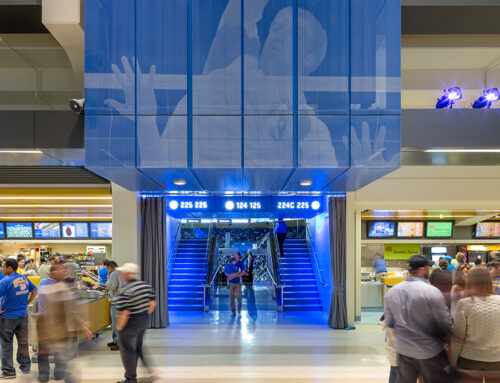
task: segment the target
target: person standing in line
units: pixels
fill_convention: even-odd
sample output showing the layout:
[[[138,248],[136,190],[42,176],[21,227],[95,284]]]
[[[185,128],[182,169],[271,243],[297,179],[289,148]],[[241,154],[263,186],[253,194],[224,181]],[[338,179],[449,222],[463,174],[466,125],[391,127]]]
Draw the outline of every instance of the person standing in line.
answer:
[[[60,258],[62,258],[60,254],[59,253],[55,253],[54,256],[54,262],[55,264],[59,264],[63,263],[63,260]]]
[[[457,269],[453,283],[453,286],[450,295],[451,300],[450,313],[452,318],[454,318],[455,310],[457,302],[464,297],[465,285],[465,281],[467,274],[473,267],[469,264],[464,264],[457,268]]]
[[[433,270],[429,277],[429,281],[431,285],[439,289],[443,295],[445,299],[447,307],[450,308],[451,304],[451,292],[453,284],[453,274],[448,268],[448,261],[445,259],[441,259],[438,264],[439,268]]]
[[[488,270],[492,279],[492,282],[494,290],[495,295],[500,295],[500,259],[496,259],[488,263]]]
[[[8,277],[0,281],[0,336],[1,352],[2,372],[0,379],[12,379],[16,377],[16,370],[13,364],[13,340],[15,335],[18,344],[17,355],[17,361],[23,374],[30,373],[31,363],[28,346],[28,315],[27,306],[34,300],[37,295],[37,288],[27,277],[18,273],[18,262],[14,259],[9,259],[2,261],[2,273]]]
[[[68,254],[69,255],[65,255],[65,262],[64,264],[67,269],[71,269],[74,272],[80,271],[80,267],[74,260],[73,256]]]
[[[18,261],[17,262],[18,267],[17,272],[17,273],[21,275],[25,275],[26,274],[25,265],[26,261],[24,257],[20,257]]]
[[[28,276],[38,276],[38,269],[34,260],[32,259],[28,259],[30,260],[26,261],[25,271],[25,275]]]
[[[48,259],[48,261],[44,263],[40,266],[39,271],[40,281],[41,281],[45,279],[50,278],[50,272],[51,266],[55,264],[55,258],[52,256],[51,255]]]
[[[420,375],[426,383],[447,383],[452,382],[454,378],[450,372],[448,358],[444,347],[450,336],[452,323],[444,298],[439,290],[428,283],[430,266],[434,263],[421,255],[413,255],[409,262],[409,277],[392,288],[385,297],[385,323],[394,337],[394,343],[399,359],[399,374],[401,383],[415,383]]]
[[[386,261],[380,253],[375,253],[375,258],[372,264],[372,272],[375,274],[375,278],[377,282],[381,282],[381,278],[386,277],[387,275]]]
[[[116,270],[118,266],[116,262],[112,261],[108,261],[107,264],[108,275],[108,279],[106,284],[106,288],[108,291],[110,303],[110,310],[112,330],[112,341],[106,345],[113,351],[119,351],[118,337],[118,333],[116,328],[117,324],[117,313],[118,313],[116,304],[117,298],[118,300],[119,291],[123,285],[120,271]]]
[[[245,274],[245,269],[241,270],[238,264],[240,262],[237,257],[232,257],[229,261],[225,268],[225,274],[227,277],[229,282],[230,302],[232,317],[236,317],[235,297],[238,302],[238,313],[241,313],[242,305],[241,277]]]
[[[474,262],[474,264],[477,268],[477,266],[482,266],[483,263],[481,258],[477,258]]]
[[[119,383],[137,383],[137,366],[139,357],[145,366],[150,369],[143,352],[143,340],[145,332],[149,324],[149,318],[156,306],[155,295],[151,286],[142,281],[137,280],[139,272],[139,265],[131,263],[126,263],[122,267],[116,268],[121,274],[124,285],[120,290],[118,298],[116,302],[118,313],[118,319],[117,328],[119,336],[120,353],[125,372],[124,379]]]
[[[76,331],[80,330],[84,332],[88,341],[92,341],[92,335],[76,306],[74,297],[68,285],[64,281],[66,274],[66,267],[60,264],[51,266],[50,278],[45,279],[39,283],[38,308],[38,317],[37,326],[39,342],[38,347],[38,364],[39,372],[38,381],[42,383],[50,381],[50,373],[49,356],[53,355],[55,364],[54,375],[55,381],[64,379],[65,383],[73,383],[73,377],[67,367],[69,360],[74,356]]]
[[[280,217],[276,226],[276,231],[280,253],[281,258],[284,258],[284,243],[286,239],[287,233],[287,225],[285,221],[281,218]]]
[[[109,261],[108,259],[104,259],[103,263],[103,267],[99,269],[98,274],[100,280],[100,284],[105,285],[107,282],[108,277],[109,273],[108,272],[107,265]]]
[[[500,371],[500,332],[497,327],[500,314],[500,296],[494,295],[491,276],[485,268],[474,267],[467,275],[465,286],[465,297],[457,303],[454,322],[453,336],[451,346],[451,362],[459,368],[469,370]]]

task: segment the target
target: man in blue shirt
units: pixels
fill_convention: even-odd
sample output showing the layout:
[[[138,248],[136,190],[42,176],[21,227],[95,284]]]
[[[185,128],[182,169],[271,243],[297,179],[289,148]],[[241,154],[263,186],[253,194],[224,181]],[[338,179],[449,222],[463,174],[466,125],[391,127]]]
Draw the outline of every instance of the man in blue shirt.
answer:
[[[235,301],[235,296],[238,301],[238,313],[241,313],[242,303],[241,277],[246,274],[246,267],[244,263],[240,259],[240,254],[238,251],[230,260],[225,269],[225,274],[228,278],[229,282],[230,296],[230,304],[233,317],[236,316]]]
[[[28,316],[27,307],[35,298],[37,294],[37,288],[27,277],[17,273],[18,263],[15,259],[10,258],[3,261],[1,269],[6,278],[0,281],[0,336],[1,352],[2,372],[0,379],[12,379],[16,377],[16,371],[13,365],[13,339],[15,334],[18,343],[17,358],[22,373],[25,374],[29,373],[31,364],[28,347]]]
[[[383,257],[380,253],[375,253],[375,258],[372,264],[372,268],[375,274],[376,281],[380,282],[382,277],[386,277],[387,273],[386,262]]]

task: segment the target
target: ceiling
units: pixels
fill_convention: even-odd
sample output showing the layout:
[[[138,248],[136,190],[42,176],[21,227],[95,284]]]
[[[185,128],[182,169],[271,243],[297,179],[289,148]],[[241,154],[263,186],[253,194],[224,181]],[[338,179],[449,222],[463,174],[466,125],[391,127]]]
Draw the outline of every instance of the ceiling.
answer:
[[[409,220],[413,219],[424,220],[461,220],[478,217],[488,217],[487,220],[500,220],[500,210],[367,210],[362,212],[361,216],[363,220],[378,220],[382,219],[397,220]]]
[[[110,187],[107,185],[100,188],[45,188],[2,188],[0,185],[0,221],[35,220],[61,221],[66,220],[82,220],[86,221],[99,220],[111,220],[112,214],[112,199]]]

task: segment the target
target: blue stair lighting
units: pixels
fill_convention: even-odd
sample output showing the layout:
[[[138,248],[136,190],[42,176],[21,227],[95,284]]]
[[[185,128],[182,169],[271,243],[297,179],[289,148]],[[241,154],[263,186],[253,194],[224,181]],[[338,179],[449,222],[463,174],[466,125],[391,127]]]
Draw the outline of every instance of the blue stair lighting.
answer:
[[[181,239],[177,245],[174,264],[168,286],[168,306],[170,311],[203,311],[203,285],[205,281],[206,259],[207,238],[200,239]]]
[[[304,239],[287,239],[284,244],[284,259],[280,260],[281,281],[284,285],[284,305],[283,307],[285,311],[319,311],[322,309],[320,296],[314,271],[306,240]]]

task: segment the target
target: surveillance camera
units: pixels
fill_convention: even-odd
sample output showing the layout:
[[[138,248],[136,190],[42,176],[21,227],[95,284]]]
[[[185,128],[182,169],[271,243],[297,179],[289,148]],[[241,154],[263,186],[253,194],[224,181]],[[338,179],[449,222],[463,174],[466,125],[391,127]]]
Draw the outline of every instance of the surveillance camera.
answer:
[[[72,111],[76,114],[80,114],[84,111],[84,107],[85,99],[83,98],[81,99],[70,99],[69,104],[70,107]]]

